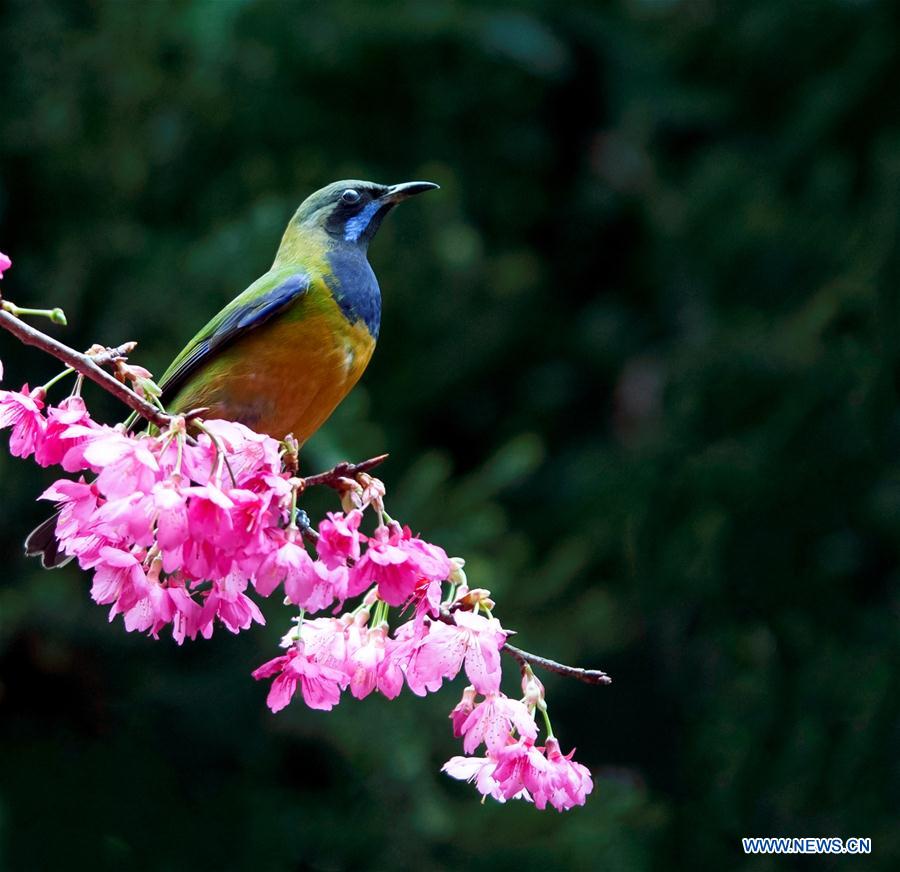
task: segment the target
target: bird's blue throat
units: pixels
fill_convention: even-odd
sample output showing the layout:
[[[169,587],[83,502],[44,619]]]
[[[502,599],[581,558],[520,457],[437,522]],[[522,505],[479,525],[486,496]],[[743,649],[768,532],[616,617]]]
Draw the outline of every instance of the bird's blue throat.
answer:
[[[346,221],[344,228],[344,240],[347,242],[357,242],[360,238],[369,228],[369,226],[376,214],[385,204],[379,200],[373,200],[366,205],[359,213]]]
[[[367,259],[365,249],[353,246],[339,246],[328,252],[327,257],[332,273],[324,278],[335,299],[347,319],[352,322],[362,320],[373,338],[377,339],[379,333],[381,310],[381,297],[379,285],[372,269]],[[351,220],[362,217],[362,214]]]

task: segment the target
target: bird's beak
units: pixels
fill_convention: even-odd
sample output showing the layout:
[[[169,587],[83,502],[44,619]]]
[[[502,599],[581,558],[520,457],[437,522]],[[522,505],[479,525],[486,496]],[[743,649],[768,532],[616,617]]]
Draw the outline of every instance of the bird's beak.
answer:
[[[413,181],[390,186],[387,191],[380,199],[388,203],[394,204],[415,195],[439,188],[437,184],[424,181]]]

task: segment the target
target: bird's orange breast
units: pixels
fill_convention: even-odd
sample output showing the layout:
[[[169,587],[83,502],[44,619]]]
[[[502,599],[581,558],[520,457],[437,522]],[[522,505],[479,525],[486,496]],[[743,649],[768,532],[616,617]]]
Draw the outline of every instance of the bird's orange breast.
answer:
[[[302,444],[321,426],[360,378],[374,352],[375,340],[362,321],[349,322],[330,295],[312,293],[287,312],[247,334],[219,355],[204,372],[179,394],[174,405],[179,411],[202,406],[210,408],[205,417],[237,420],[257,431],[280,439],[291,432]]]

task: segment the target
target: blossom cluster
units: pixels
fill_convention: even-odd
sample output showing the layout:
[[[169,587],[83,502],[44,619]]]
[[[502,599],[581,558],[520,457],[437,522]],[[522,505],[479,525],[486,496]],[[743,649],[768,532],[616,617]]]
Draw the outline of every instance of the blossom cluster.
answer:
[[[526,668],[522,682],[524,697],[520,700],[510,699],[500,692],[488,693],[476,704],[477,690],[473,685],[466,688],[460,701],[451,713],[454,735],[464,738],[463,749],[469,755],[484,743],[486,756],[456,756],[443,765],[443,771],[455,778],[475,783],[478,791],[501,802],[514,798],[532,800],[541,811],[548,803],[560,811],[584,804],[586,796],[592,791],[593,784],[588,768],[571,760],[574,751],[564,756],[550,727],[543,687],[530,670]],[[536,709],[544,715],[548,734],[544,747],[536,746],[537,730],[533,716]]]
[[[347,481],[343,511],[330,513],[313,529],[297,507],[306,482],[296,475],[290,446],[236,423],[218,420],[191,422],[174,415],[164,430],[138,433],[94,422],[78,393],[48,406],[46,387],[18,391],[0,390],[0,430],[9,430],[10,453],[78,476],[57,479],[41,496],[58,507],[55,531],[61,553],[92,573],[91,598],[108,607],[110,620],[122,614],[125,627],[157,637],[167,627],[176,641],[210,637],[218,623],[235,634],[265,620],[251,594],[266,598],[277,591],[297,612],[291,629],[281,641],[284,652],[252,672],[255,679],[272,679],[266,703],[276,713],[298,695],[310,709],[331,710],[347,689],[358,700],[376,692],[392,700],[406,687],[418,697],[436,691],[463,671],[469,683],[451,714],[454,735],[462,739],[465,756],[453,757],[443,768],[451,777],[473,781],[480,794],[502,801],[518,798],[563,810],[584,802],[593,785],[587,769],[562,753],[551,729],[542,686],[526,668],[521,700],[502,693],[500,655],[509,634],[495,617],[489,591],[469,587],[461,561],[392,520],[384,510],[384,486],[376,479]],[[137,384],[153,384],[147,371],[136,366],[126,373]],[[542,715],[547,733],[543,746],[538,742],[537,713]],[[404,619],[391,628],[391,610]],[[484,756],[472,756],[483,744]]]

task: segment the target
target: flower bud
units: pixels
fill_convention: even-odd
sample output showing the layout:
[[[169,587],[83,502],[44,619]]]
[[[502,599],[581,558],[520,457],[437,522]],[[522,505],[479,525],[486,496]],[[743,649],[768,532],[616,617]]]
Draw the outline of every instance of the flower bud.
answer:
[[[362,488],[362,492],[360,496],[361,502],[360,508],[364,508],[371,505],[377,514],[384,511],[384,506],[383,499],[386,493],[386,488],[381,480],[365,473],[358,473],[357,480]]]
[[[366,607],[371,608],[378,600],[377,587],[374,587],[368,591],[364,598],[363,602]]]
[[[452,557],[450,560],[452,567],[448,580],[451,584],[458,585],[467,585],[467,579],[466,574],[463,569],[465,562],[464,558]]]
[[[348,514],[356,509],[363,509],[362,500],[362,488],[354,482],[354,487],[345,489],[340,491],[340,497],[343,513]]]
[[[543,684],[534,674],[530,667],[526,665],[522,675],[522,686],[524,701],[527,706],[531,709],[536,707],[541,711],[545,706],[544,698],[545,690]]]
[[[458,600],[464,608],[469,608],[474,609],[476,605],[480,605],[489,611],[493,609],[495,605],[494,601],[490,597],[490,591],[483,588],[476,588],[467,591],[463,597]]]

